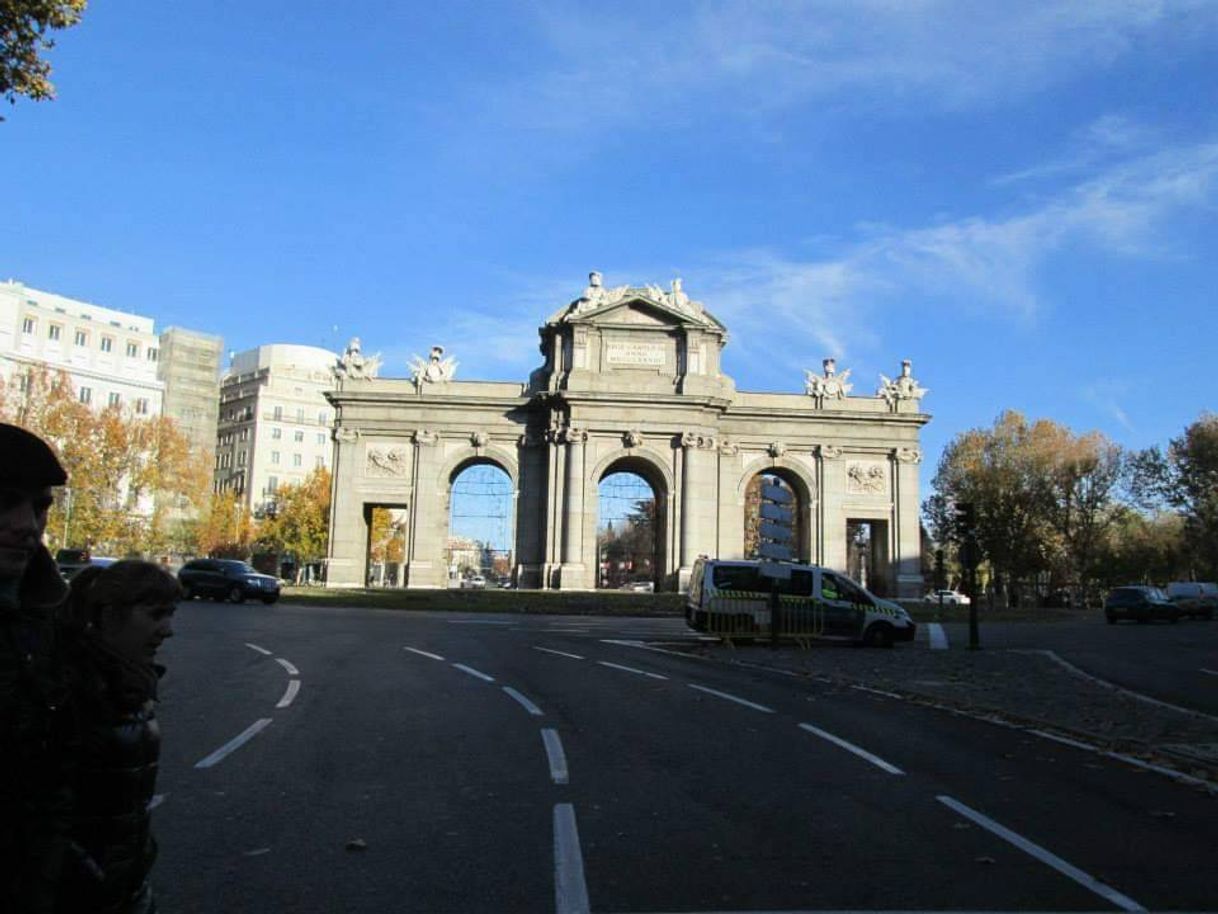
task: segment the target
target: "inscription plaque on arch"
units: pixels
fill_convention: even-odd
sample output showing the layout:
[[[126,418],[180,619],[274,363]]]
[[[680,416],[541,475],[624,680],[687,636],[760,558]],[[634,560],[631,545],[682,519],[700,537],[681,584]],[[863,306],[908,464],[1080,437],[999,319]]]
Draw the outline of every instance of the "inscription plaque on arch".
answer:
[[[666,364],[668,349],[667,343],[633,341],[611,340],[606,343],[606,362],[611,365],[651,368],[662,368]]]

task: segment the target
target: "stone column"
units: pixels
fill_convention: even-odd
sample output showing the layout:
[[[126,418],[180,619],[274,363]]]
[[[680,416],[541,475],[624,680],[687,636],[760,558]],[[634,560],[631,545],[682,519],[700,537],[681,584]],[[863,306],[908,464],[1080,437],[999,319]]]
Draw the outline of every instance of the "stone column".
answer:
[[[562,584],[565,590],[569,584],[576,587],[581,586],[583,565],[584,489],[584,452],[588,432],[570,425],[563,430],[563,439],[567,445],[564,502],[562,561],[563,565]]]
[[[412,486],[413,497],[410,508],[410,549],[406,571],[407,586],[411,588],[443,587],[447,582],[447,568],[443,566],[443,543],[437,541],[436,518],[438,495],[434,483],[435,458],[439,436],[436,432],[419,428],[413,433],[414,453]]]
[[[696,556],[695,538],[697,521],[694,508],[695,500],[698,451],[701,439],[695,433],[685,432],[680,435],[679,444],[683,452],[680,505],[680,544],[679,567],[682,578],[686,578]]]
[[[366,583],[366,550],[367,530],[358,492],[357,477],[359,470],[359,431],[351,428],[336,428],[332,435],[334,441],[332,499],[326,578],[326,587],[363,587]]]
[[[892,539],[894,551],[892,558],[895,569],[897,596],[915,598],[922,596],[924,587],[921,571],[921,554],[919,482],[919,468],[923,455],[919,449],[912,447],[896,448],[892,455],[895,463],[895,490],[893,494],[894,532]]]
[[[818,450],[818,481],[820,488],[819,549],[818,564],[844,572],[847,566],[845,498],[846,494],[846,466],[841,448],[830,445],[821,445]]]

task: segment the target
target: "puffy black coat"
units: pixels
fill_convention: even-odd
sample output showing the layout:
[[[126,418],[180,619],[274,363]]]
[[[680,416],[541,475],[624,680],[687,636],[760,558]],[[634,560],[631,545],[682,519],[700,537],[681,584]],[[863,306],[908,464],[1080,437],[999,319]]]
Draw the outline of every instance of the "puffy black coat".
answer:
[[[71,722],[65,711],[65,691],[59,660],[58,636],[53,613],[66,595],[66,587],[46,549],[40,548],[30,563],[19,589],[16,605],[0,600],[0,910],[7,914],[37,914],[54,911],[54,898],[66,845],[71,801],[69,790],[71,750]]]
[[[154,711],[156,681],[161,670],[133,664],[112,653],[87,631],[74,640],[68,654],[72,704],[77,723],[77,756],[73,785],[74,807],[71,830],[71,845],[64,867],[57,909],[65,914],[107,914],[127,911],[145,883],[157,855],[148,806],[155,790],[161,739]]]

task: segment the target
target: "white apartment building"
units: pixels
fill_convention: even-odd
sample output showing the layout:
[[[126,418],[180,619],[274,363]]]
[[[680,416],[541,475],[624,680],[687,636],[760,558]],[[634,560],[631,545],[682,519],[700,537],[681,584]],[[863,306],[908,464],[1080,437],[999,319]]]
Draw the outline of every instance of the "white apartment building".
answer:
[[[53,370],[63,369],[69,375],[79,401],[100,410],[115,404],[130,408],[137,415],[159,415],[162,410],[165,385],[158,377],[160,342],[152,319],[41,291],[11,279],[0,284],[0,371],[6,380],[21,379],[30,368],[43,365]]]
[[[323,393],[335,387],[334,370],[339,358],[332,352],[316,347],[287,344],[270,344],[236,354],[221,383],[215,482],[215,491],[235,491],[250,510],[260,517],[273,507],[276,492],[282,485],[301,483],[314,468],[331,466],[333,410]]]

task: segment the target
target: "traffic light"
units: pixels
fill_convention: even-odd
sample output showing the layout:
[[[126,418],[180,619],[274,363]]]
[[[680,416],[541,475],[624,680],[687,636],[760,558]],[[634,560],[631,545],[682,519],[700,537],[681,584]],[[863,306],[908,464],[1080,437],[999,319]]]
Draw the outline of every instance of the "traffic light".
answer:
[[[958,542],[965,542],[976,535],[976,515],[974,505],[970,502],[957,502],[954,507],[953,512],[954,529],[955,537]]]

